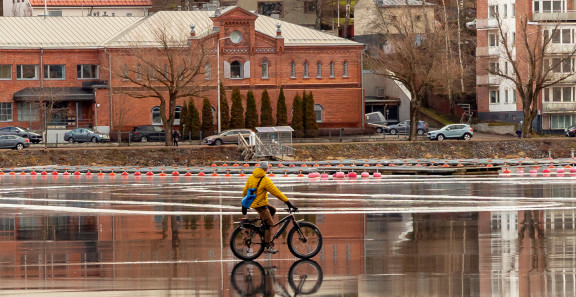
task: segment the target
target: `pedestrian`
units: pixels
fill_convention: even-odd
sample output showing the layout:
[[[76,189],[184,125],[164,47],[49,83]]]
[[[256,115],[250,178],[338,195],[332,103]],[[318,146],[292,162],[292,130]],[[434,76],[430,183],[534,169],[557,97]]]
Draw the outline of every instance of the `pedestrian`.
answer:
[[[258,213],[264,225],[265,233],[264,239],[265,243],[265,253],[274,253],[279,252],[270,244],[272,237],[272,229],[274,225],[273,217],[277,209],[268,204],[268,192],[269,192],[287,205],[289,209],[298,210],[289,200],[273,183],[270,178],[266,176],[269,166],[268,162],[259,162],[259,167],[255,168],[252,175],[248,178],[243,191],[242,197],[246,196],[248,189],[252,188],[256,188],[256,197],[251,205]],[[242,211],[244,215],[248,212],[243,206]]]
[[[516,134],[518,138],[522,138],[522,131],[523,121],[520,121],[520,122],[516,131]]]
[[[177,131],[179,130],[174,129],[172,134],[173,144],[174,146],[178,146],[178,140],[180,136],[179,132]]]

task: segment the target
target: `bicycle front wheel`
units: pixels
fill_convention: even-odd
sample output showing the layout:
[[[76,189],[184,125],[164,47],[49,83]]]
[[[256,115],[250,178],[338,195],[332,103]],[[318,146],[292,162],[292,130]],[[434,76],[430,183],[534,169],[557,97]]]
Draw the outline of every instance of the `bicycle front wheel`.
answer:
[[[299,294],[305,295],[309,295],[317,292],[321,286],[323,281],[323,272],[320,266],[315,261],[306,259],[302,259],[294,263],[291,267],[289,271],[288,280],[290,285],[296,294],[295,296]]]
[[[243,260],[250,261],[255,259],[259,257],[262,253],[264,249],[264,236],[261,230],[254,226],[246,226],[242,227],[238,226],[233,232],[230,239],[230,246],[232,251],[235,256]]]
[[[320,231],[317,226],[309,222],[298,222],[299,227],[295,225],[289,232],[287,240],[287,244],[290,251],[296,257],[304,259],[308,259],[313,257],[318,254],[321,249],[322,245],[322,236]]]

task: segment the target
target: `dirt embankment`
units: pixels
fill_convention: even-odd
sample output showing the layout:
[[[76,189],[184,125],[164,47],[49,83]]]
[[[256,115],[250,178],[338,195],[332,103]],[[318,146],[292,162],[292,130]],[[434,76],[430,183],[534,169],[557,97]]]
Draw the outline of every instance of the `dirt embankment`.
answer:
[[[572,151],[576,149],[576,141],[569,139],[529,139],[531,140],[481,141],[409,142],[377,143],[312,144],[296,145],[296,160],[309,161],[348,159],[376,159],[421,158],[460,159],[475,158],[548,158],[550,153],[552,158],[568,158],[572,156]],[[125,166],[205,166],[217,161],[243,161],[240,152],[236,146],[209,147],[201,146],[182,146],[180,147],[151,147],[83,148],[29,149],[21,151],[14,151],[6,150],[0,151],[0,167],[5,168],[50,165]]]

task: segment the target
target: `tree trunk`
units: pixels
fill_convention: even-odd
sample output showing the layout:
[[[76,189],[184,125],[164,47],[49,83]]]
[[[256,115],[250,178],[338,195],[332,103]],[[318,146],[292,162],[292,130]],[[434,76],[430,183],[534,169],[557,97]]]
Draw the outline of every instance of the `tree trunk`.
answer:
[[[349,29],[350,16],[351,4],[351,0],[347,0],[346,9],[345,19],[343,31],[343,38],[347,38],[349,37],[348,33]]]
[[[411,89],[410,94],[411,92],[412,99],[410,102],[410,122],[409,141],[416,141],[417,135],[418,121],[419,119],[418,114],[420,107],[421,99],[418,93],[418,92],[413,89]]]
[[[320,30],[321,30],[322,16],[322,1],[324,0],[317,0],[316,3],[316,12],[315,29]]]

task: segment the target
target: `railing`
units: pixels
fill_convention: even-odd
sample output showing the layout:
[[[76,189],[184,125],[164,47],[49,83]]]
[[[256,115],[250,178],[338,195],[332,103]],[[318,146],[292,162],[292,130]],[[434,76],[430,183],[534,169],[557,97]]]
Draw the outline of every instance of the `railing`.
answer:
[[[533,15],[533,20],[536,21],[572,21],[576,20],[576,10],[569,10],[565,11],[556,11],[538,12],[534,12]]]
[[[543,108],[543,112],[576,112],[576,102],[543,102],[542,105]]]

